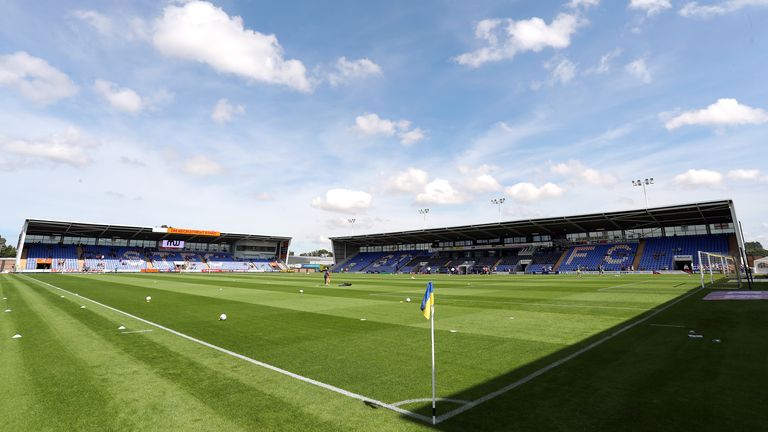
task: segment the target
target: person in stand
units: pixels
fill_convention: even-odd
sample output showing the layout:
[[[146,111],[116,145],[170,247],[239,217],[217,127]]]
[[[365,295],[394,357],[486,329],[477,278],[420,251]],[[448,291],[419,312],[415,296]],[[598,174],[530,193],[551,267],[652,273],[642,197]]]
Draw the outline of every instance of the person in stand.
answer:
[[[326,286],[330,285],[331,277],[329,270],[325,270],[324,275],[324,283]]]

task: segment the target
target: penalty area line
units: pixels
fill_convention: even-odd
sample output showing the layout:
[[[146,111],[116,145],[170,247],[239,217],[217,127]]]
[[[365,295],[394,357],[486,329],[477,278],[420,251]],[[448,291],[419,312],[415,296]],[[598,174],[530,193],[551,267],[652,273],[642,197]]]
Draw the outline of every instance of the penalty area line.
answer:
[[[180,337],[231,356],[270,370],[290,377],[340,394],[367,403],[376,405],[399,413],[412,418],[428,423],[432,423],[431,417],[424,416],[398,407],[394,405],[385,403],[353,392],[294,373],[229,350],[150,321],[83,296],[79,295],[78,297],[112,311],[160,329]],[[76,295],[74,293],[46,282],[40,281],[25,275],[20,276],[38,283],[72,295]]]
[[[620,328],[606,336],[582,348],[577,351],[538,370],[500,389],[485,395],[449,412],[437,417],[435,423],[438,424],[453,417],[469,410],[482,403],[486,402],[512,390],[561,365],[596,347],[622,333],[647,321],[662,312],[682,301],[701,291],[703,288],[700,287],[695,290],[688,293],[660,308],[652,309],[651,313]]]

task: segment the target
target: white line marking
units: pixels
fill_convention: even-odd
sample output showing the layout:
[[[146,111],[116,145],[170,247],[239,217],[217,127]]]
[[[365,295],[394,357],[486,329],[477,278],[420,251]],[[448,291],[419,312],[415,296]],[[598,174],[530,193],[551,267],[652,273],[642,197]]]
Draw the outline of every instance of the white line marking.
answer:
[[[473,299],[468,299],[452,297],[448,300],[451,302],[456,301],[463,301],[487,303],[500,304],[498,305],[509,304],[540,306],[562,307],[571,308],[589,308],[610,309],[633,310],[638,310],[645,311],[649,310],[648,308],[634,307],[606,306],[575,304],[564,304],[542,303],[526,302],[504,301]],[[378,295],[379,296],[393,296],[389,294],[385,294],[371,293],[372,296]],[[442,296],[442,302],[446,301],[445,296]]]
[[[482,403],[497,397],[526,383],[543,374],[596,347],[618,335],[648,320],[663,311],[697,293],[703,289],[700,287],[683,296],[678,298],[665,306],[654,310],[648,315],[635,321],[596,341],[563,358],[552,363],[498,390],[487,394],[445,414],[437,417],[436,423],[440,423],[477,406]]]
[[[390,405],[396,406],[400,406],[415,403],[427,402],[431,402],[433,398],[421,398],[417,399],[412,399],[396,402]],[[436,398],[437,401],[444,402],[449,402],[459,404],[466,404],[470,401],[463,400],[444,398]]]
[[[628,287],[647,283],[652,282],[654,283],[658,281],[654,280],[647,280],[645,281],[640,281],[634,282],[618,285],[608,287],[599,289],[596,291],[605,291],[617,288]]]
[[[154,331],[151,329],[147,329],[145,330],[127,331],[123,331],[119,333],[123,334],[142,333],[150,332]]]
[[[139,317],[83,296],[79,297],[112,311],[166,331],[170,333],[188,340],[221,352],[245,361],[296,379],[352,398],[386,408],[399,413],[428,423],[433,422],[430,417],[425,416],[405,410],[396,406],[389,404],[318,381],[277,367],[251,358],[212,344],[158,324]],[[67,293],[72,294],[71,292],[51,284],[30,277],[25,275],[19,275],[25,278],[33,281]]]
[[[657,324],[651,323],[653,324],[649,324],[649,326],[662,327],[668,327],[681,328],[685,328],[685,326],[680,325],[662,324]]]

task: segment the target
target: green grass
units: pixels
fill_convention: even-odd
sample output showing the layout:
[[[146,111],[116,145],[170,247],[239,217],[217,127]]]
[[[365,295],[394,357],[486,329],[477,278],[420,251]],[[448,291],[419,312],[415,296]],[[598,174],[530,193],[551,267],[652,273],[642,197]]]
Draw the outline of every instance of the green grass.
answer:
[[[427,278],[389,275],[335,275],[332,288],[322,286],[321,275],[285,274],[186,274],[56,275],[0,276],[0,293],[11,312],[0,315],[0,381],[5,392],[0,399],[2,430],[296,430],[429,430],[429,425],[240,360],[156,328],[152,332],[123,334],[116,329],[123,324],[129,332],[153,327],[35,281],[42,281],[254,359],[386,403],[430,397],[429,322],[420,315],[419,305]],[[768,424],[768,415],[762,407],[768,376],[765,366],[768,355],[768,304],[761,302],[702,302],[703,290],[525,384],[437,425],[438,430],[483,430],[758,430]],[[699,280],[688,276],[462,276],[435,276],[438,397],[471,401],[508,385],[622,328],[696,288]],[[403,405],[404,409],[429,415],[427,403]],[[457,408],[457,404],[441,403],[438,414]],[[701,340],[686,337],[691,328],[705,335]],[[229,315],[226,322],[216,321],[220,312]],[[351,287],[337,287],[341,281],[353,283]],[[24,338],[11,340],[16,332]]]

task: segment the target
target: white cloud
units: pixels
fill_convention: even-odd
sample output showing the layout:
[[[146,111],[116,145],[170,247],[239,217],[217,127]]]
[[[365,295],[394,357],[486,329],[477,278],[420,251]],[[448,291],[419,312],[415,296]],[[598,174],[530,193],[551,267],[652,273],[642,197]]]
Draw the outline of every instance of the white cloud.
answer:
[[[90,153],[100,144],[95,140],[76,128],[70,128],[63,133],[53,134],[39,139],[20,139],[0,140],[0,147],[4,152],[18,156],[78,167],[86,166],[91,160]]]
[[[355,124],[358,131],[367,135],[376,135],[380,134],[389,135],[394,135],[396,128],[395,122],[383,119],[374,113],[368,113],[356,117]]]
[[[328,190],[324,197],[317,197],[313,199],[311,203],[312,207],[318,208],[327,211],[353,214],[364,211],[371,207],[372,201],[372,195],[363,191],[357,191],[346,189],[337,188]]]
[[[652,82],[652,76],[646,64],[644,59],[638,58],[625,66],[626,71],[631,75],[642,82],[648,84]]]
[[[761,172],[757,169],[734,169],[736,170],[731,170],[727,173],[727,177],[732,180],[743,181],[755,181],[760,180],[761,176]]]
[[[346,57],[342,57],[337,60],[336,66],[336,70],[328,75],[328,79],[332,86],[337,86],[349,80],[362,78],[370,76],[382,75],[382,71],[379,65],[367,58],[349,61]]]
[[[428,172],[412,167],[405,171],[397,173],[388,181],[387,190],[398,193],[415,193],[422,190],[428,181]]]
[[[421,140],[426,136],[423,130],[419,128],[415,128],[401,133],[400,132],[399,136],[403,145],[410,145],[417,142]]]
[[[709,186],[716,186],[722,183],[723,179],[723,175],[719,172],[705,169],[690,169],[684,173],[675,176],[674,180],[677,184],[690,187]]]
[[[25,52],[21,51],[11,54],[0,56],[0,86],[8,87],[18,92],[24,97],[36,103],[47,104],[75,95],[78,91],[78,87],[74,84],[66,74],[48,64],[45,60],[32,56]]]
[[[702,5],[695,1],[686,3],[679,11],[680,15],[685,17],[708,18],[713,16],[722,15],[738,11],[745,7],[756,6],[768,6],[768,0],[727,0],[712,4]]]
[[[94,28],[100,33],[104,35],[111,35],[113,30],[112,21],[110,18],[98,12],[90,10],[75,10],[70,14],[76,18],[85,22]]]
[[[604,74],[610,71],[612,66],[611,62],[622,53],[622,49],[615,49],[601,56],[600,60],[597,66],[592,67],[585,72],[595,74]]]
[[[575,77],[576,71],[576,67],[574,63],[567,59],[562,59],[552,68],[551,79],[555,82],[562,84],[566,84],[571,81]]]
[[[244,27],[243,19],[238,16],[231,17],[222,9],[204,1],[190,1],[181,5],[172,4],[165,7],[163,16],[156,21],[152,39],[156,48],[166,55],[207,64],[218,71],[237,75],[254,81],[285,85],[300,91],[310,91],[312,86],[306,74],[306,68],[300,60],[284,60],[283,50],[275,35],[266,35]]]
[[[355,129],[359,132],[366,135],[381,135],[392,136],[396,134],[403,145],[410,145],[421,140],[425,137],[425,132],[419,128],[412,128],[411,122],[407,120],[402,120],[396,121],[384,119],[373,113],[367,113],[356,117],[355,122]]]
[[[546,183],[539,187],[532,183],[526,182],[522,182],[506,188],[505,191],[506,195],[520,202],[525,202],[525,203],[537,201],[542,199],[559,197],[563,195],[564,189],[557,185],[552,183]]]
[[[768,112],[762,109],[754,108],[741,104],[735,99],[729,99],[723,98],[703,109],[688,111],[674,117],[666,122],[666,129],[671,130],[687,125],[710,126],[714,126],[719,127],[768,123]]]
[[[274,199],[271,194],[270,194],[267,192],[261,192],[256,195],[256,199],[260,201],[270,201]]]
[[[577,8],[581,7],[585,8],[585,9],[590,7],[599,5],[600,1],[601,0],[570,0],[567,4],[568,7],[573,8]]]
[[[119,16],[115,19],[93,10],[74,10],[69,14],[73,17],[84,22],[93,28],[101,35],[107,37],[118,37],[129,40],[149,40],[149,32],[147,28],[147,24],[142,18]],[[120,31],[115,31],[116,27]]]
[[[468,185],[471,190],[477,192],[487,192],[500,190],[501,186],[499,182],[490,174],[484,173],[486,174],[480,174],[474,177],[469,181]]]
[[[584,166],[582,162],[573,159],[563,163],[553,164],[550,169],[554,173],[558,174],[582,181],[591,184],[605,186],[610,186],[615,184],[618,180],[613,175],[598,171],[598,170]]]
[[[108,101],[111,106],[117,110],[133,114],[140,112],[146,105],[142,98],[134,90],[127,88],[120,88],[117,84],[107,81],[101,79],[97,79],[94,84],[95,89],[104,99]]]
[[[475,29],[475,37],[483,41],[487,45],[477,50],[462,54],[455,58],[458,63],[472,67],[479,67],[485,63],[514,58],[517,53],[529,51],[538,52],[546,48],[560,49],[568,47],[571,41],[571,37],[579,27],[586,22],[574,14],[561,13],[548,25],[543,19],[536,17],[525,20],[516,21],[509,19],[486,19],[479,22]]]
[[[491,173],[500,169],[496,166],[483,164],[478,167],[474,168],[468,165],[459,165],[459,172],[469,177],[464,183],[468,189],[474,192],[488,192],[500,190],[502,188],[499,182]]]
[[[199,176],[210,176],[219,174],[223,172],[223,167],[216,161],[204,155],[197,155],[199,156],[194,156],[186,160],[183,166],[183,170],[188,174]]]
[[[646,12],[648,16],[661,12],[672,7],[670,0],[631,0],[630,3],[629,8]]]
[[[236,115],[241,114],[245,112],[245,107],[242,105],[232,105],[226,98],[222,98],[217,102],[212,111],[211,116],[212,120],[218,124],[224,124],[232,121]]]
[[[437,178],[426,185],[423,192],[419,193],[416,197],[416,202],[422,204],[459,204],[465,202],[468,198],[452,187],[451,183],[444,179]]]

